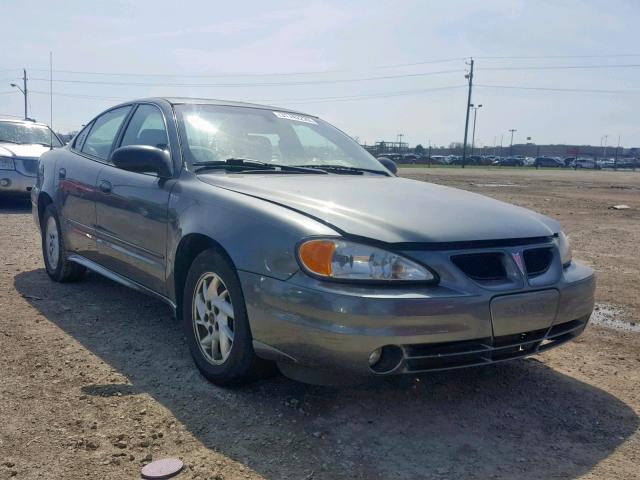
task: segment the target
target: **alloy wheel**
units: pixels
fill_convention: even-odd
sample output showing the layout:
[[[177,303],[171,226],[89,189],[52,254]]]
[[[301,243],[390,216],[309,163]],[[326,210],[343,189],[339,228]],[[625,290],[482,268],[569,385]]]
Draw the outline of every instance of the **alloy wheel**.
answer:
[[[46,224],[45,233],[45,249],[49,266],[54,270],[57,268],[59,260],[59,248],[58,229],[54,216],[49,216]]]
[[[221,278],[215,273],[209,272],[202,275],[198,281],[194,293],[192,311],[194,333],[201,352],[209,362],[218,365],[223,364],[228,358],[233,346],[234,334],[234,311],[229,292]]]

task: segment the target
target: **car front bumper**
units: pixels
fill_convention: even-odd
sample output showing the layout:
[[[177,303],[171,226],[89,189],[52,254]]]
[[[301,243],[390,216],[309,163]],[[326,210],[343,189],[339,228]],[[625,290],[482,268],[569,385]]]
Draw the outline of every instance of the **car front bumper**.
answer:
[[[587,325],[594,305],[595,278],[592,269],[574,262],[563,271],[559,280],[543,288],[527,287],[514,292],[496,292],[477,288],[473,292],[456,290],[446,286],[399,288],[376,288],[315,281],[299,273],[287,282],[245,272],[240,274],[256,351],[259,356],[298,367],[359,375],[411,373],[487,364],[531,355],[561,344],[578,336]],[[376,371],[369,366],[369,356],[375,349],[393,345],[393,351],[402,353],[392,367]]]
[[[0,194],[5,194],[28,195],[35,184],[37,177],[35,176],[28,176],[23,174],[16,170],[0,170]]]

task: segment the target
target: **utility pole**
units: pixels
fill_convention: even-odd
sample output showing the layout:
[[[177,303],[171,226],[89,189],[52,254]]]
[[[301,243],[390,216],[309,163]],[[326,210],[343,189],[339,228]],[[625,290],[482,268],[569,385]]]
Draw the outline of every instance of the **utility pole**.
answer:
[[[10,86],[16,88],[22,92],[24,97],[24,115],[25,121],[28,117],[28,97],[27,80],[27,76],[26,69],[23,68],[23,88],[22,88],[18,85],[14,83],[11,83]]]
[[[26,120],[28,117],[28,111],[27,107],[28,103],[28,97],[27,80],[27,76],[26,69],[23,68],[23,79],[24,107],[24,115]]]
[[[603,158],[606,160],[607,141],[609,135],[608,134],[603,136],[604,140]]]
[[[462,168],[465,168],[466,160],[466,152],[468,133],[469,116],[471,105],[472,92],[473,80],[473,75],[474,61],[472,57],[470,60],[470,69],[469,73],[464,77],[468,79],[468,97],[466,111],[465,129],[464,136],[463,149]]]
[[[513,156],[513,140],[514,132],[518,131],[515,129],[509,129],[509,132],[511,132],[510,152],[509,155],[512,156]]]
[[[493,155],[495,158],[496,154],[496,144],[497,138],[498,137],[494,136],[493,149]]]
[[[402,151],[402,137],[405,135],[401,133],[399,133],[398,135],[397,133],[398,143],[398,152],[401,153]]]
[[[503,154],[503,138],[504,134],[501,134],[500,145],[500,155],[502,158]]]
[[[618,139],[618,141],[615,153],[614,166],[614,170],[617,170],[618,157],[618,153],[620,145],[621,136],[619,134]]]
[[[431,142],[429,138],[428,141],[428,166],[431,167]]]
[[[477,110],[482,107],[482,103],[476,106],[474,106],[474,104],[469,105],[473,108],[474,112],[473,127],[472,136],[471,155],[473,156],[474,152],[475,136],[476,122]]]

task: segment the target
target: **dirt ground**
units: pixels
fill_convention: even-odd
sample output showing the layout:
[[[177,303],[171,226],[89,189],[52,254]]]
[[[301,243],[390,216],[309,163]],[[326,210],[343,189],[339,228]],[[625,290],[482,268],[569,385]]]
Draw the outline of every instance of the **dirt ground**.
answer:
[[[176,323],[165,305],[91,273],[78,284],[52,284],[43,269],[38,237],[27,203],[0,199],[0,310],[0,479],[134,479],[147,461],[173,455],[185,460],[185,470],[175,478],[180,479],[470,479],[623,479],[640,478],[640,334],[591,325],[578,340],[540,356],[494,366],[427,375],[378,380],[357,386],[334,388],[302,385],[278,376],[238,389],[224,389],[209,384],[196,371]],[[627,323],[640,322],[640,173],[492,170],[402,169],[402,175],[472,190],[544,212],[560,220],[573,241],[574,257],[590,263],[598,272],[597,299]],[[629,204],[630,210],[608,210],[614,204]]]

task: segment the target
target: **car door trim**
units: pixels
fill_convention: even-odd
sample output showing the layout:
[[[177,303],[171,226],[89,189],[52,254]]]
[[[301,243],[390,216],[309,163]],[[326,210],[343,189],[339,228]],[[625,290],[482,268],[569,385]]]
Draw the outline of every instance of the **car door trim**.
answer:
[[[72,219],[64,217],[65,221],[73,228],[77,230],[81,231],[82,234],[85,234],[92,238],[95,236],[95,228]]]
[[[111,248],[120,251],[136,258],[148,261],[148,259],[136,254],[136,253],[124,247],[128,247],[133,250],[137,250],[149,256],[154,257],[160,260],[165,260],[165,254],[155,252],[125,240],[108,232],[97,224],[95,230],[98,242],[102,243]],[[122,246],[117,245],[122,243]]]
[[[138,291],[152,296],[168,304],[172,308],[174,316],[177,310],[176,303],[164,295],[157,292],[115,272],[105,267],[78,254],[70,254],[67,259],[83,266],[94,272],[104,276],[120,284]]]

